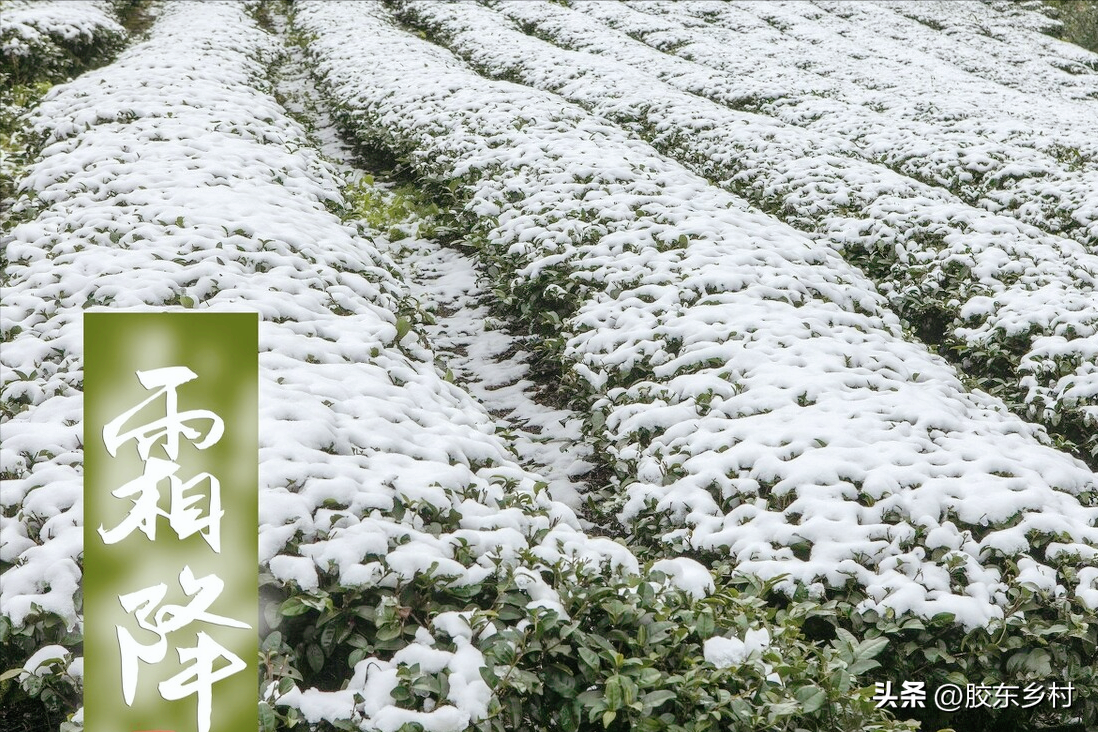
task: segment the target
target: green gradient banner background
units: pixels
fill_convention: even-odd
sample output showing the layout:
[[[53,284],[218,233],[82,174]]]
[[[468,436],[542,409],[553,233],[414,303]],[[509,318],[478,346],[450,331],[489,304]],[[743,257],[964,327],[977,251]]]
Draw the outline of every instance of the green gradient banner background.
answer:
[[[254,313],[143,313],[95,312],[84,315],[84,645],[85,729],[89,732],[136,732],[145,730],[198,731],[196,694],[172,702],[163,700],[156,686],[191,665],[180,661],[178,649],[196,646],[196,632],[204,632],[246,663],[246,668],[212,685],[212,732],[246,732],[257,729],[258,570],[258,315]],[[225,431],[219,442],[201,451],[181,436],[177,475],[186,481],[205,471],[220,480],[222,509],[220,554],[214,552],[199,533],[180,540],[164,516],[156,520],[155,542],[137,529],[116,543],[107,545],[96,529],[117,527],[134,506],[132,497],[116,498],[110,493],[143,474],[144,464],[132,439],[111,458],[103,441],[103,426],[156,393],[139,383],[135,372],[184,365],[196,373],[197,378],[178,387],[178,411],[211,410],[224,421]],[[163,583],[169,588],[158,608],[168,604],[186,606],[194,600],[179,586],[179,573],[188,565],[196,577],[217,574],[225,588],[207,612],[245,622],[251,629],[232,628],[198,620],[168,635],[168,651],[162,663],[140,663],[134,706],[126,706],[123,696],[117,625],[126,628],[141,645],[155,643],[159,635],[143,628],[121,607],[118,596]],[[126,424],[130,429],[165,416],[165,398],[155,400]],[[159,483],[159,509],[167,511],[170,505],[168,480]],[[208,484],[202,482],[187,494],[209,496]],[[168,460],[160,440],[149,456]],[[205,434],[208,421],[197,421],[192,424]],[[198,505],[207,516],[208,502],[204,498]]]

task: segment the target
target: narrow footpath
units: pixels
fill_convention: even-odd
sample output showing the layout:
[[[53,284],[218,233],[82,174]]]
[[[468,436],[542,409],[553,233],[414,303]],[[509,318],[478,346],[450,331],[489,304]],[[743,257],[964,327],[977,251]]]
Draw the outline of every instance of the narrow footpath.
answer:
[[[417,235],[422,223],[414,213],[388,227],[411,234],[405,238],[376,242],[395,262],[412,297],[434,322],[424,325],[424,334],[434,353],[441,373],[479,400],[496,421],[497,433],[504,437],[524,467],[545,477],[551,497],[568,505],[582,516],[584,477],[596,466],[590,459],[590,447],[582,443],[580,417],[571,410],[548,406],[539,396],[544,388],[530,379],[530,351],[526,349],[527,338],[510,332],[505,323],[490,315],[491,295],[472,257],[456,249]],[[304,50],[290,38],[288,18],[278,9],[270,13],[271,26],[285,47],[280,66],[273,70],[274,90],[283,106],[304,125],[326,159],[337,168],[349,187],[369,186],[383,204],[391,204],[396,194],[394,183],[382,181],[356,165],[354,150],[346,143],[312,77]],[[399,205],[385,205],[386,210],[407,210]],[[584,520],[584,529],[595,528]]]

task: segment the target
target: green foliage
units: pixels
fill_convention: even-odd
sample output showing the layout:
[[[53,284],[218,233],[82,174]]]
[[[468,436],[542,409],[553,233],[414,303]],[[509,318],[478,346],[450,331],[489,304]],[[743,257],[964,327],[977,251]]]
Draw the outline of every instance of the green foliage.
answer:
[[[341,212],[344,218],[362,223],[369,230],[383,232],[394,243],[410,237],[432,239],[447,242],[452,241],[459,233],[451,219],[437,202],[428,198],[420,188],[410,183],[387,185],[376,183],[373,175],[363,175],[344,186],[342,190],[347,202],[346,210]]]
[[[1093,662],[1098,656],[1098,629],[1093,612],[1076,599],[1052,596],[1023,587],[1013,587],[1009,592],[1012,602],[1002,619],[994,620],[985,627],[966,630],[947,612],[926,620],[857,612],[849,599],[838,604],[839,616],[849,618],[851,629],[859,636],[888,638],[888,651],[881,656],[881,680],[891,679],[897,687],[904,680],[924,681],[929,691],[949,682],[964,689],[969,684],[993,687],[1001,684],[1023,688],[1031,684],[1045,688],[1052,683],[1073,685],[1076,694],[1070,708],[1055,708],[1047,701],[1028,708],[1012,706],[1003,709],[979,708],[948,714],[936,710],[932,704],[911,714],[929,730],[948,725],[964,732],[1029,731],[1050,728],[1083,731],[1098,723],[1098,671]]]
[[[1062,39],[1098,53],[1098,3],[1093,0],[1043,0],[1044,11],[1051,17],[1058,19],[1063,25],[1058,34]]]
[[[920,722],[923,731],[949,727],[961,732],[1033,732],[1044,729],[1082,732],[1098,725],[1098,671],[1093,662],[1098,656],[1098,626],[1091,611],[1078,599],[1053,595],[1014,583],[1008,593],[1011,603],[1001,618],[990,621],[986,626],[967,629],[950,612],[927,619],[897,615],[890,610],[883,614],[858,607],[866,598],[854,590],[831,590],[828,601],[818,605],[809,600],[803,587],[796,589],[791,597],[775,590],[772,583],[758,594],[769,607],[781,608],[775,618],[805,616],[798,624],[808,640],[849,649],[854,643],[881,645],[865,683],[890,681],[897,690],[906,681],[924,682],[929,695],[925,709],[895,709],[896,715]],[[983,707],[949,713],[938,711],[931,700],[932,691],[945,684],[986,686],[1047,687],[1053,683],[1074,686],[1074,698],[1070,708],[1057,708],[1047,701],[1025,708],[1019,705],[998,709]],[[729,561],[714,564],[715,575],[737,582],[736,570]],[[827,612],[797,613],[791,609],[807,604]],[[1015,566],[1007,559],[1008,573]]]
[[[15,196],[17,182],[29,160],[30,150],[24,133],[23,115],[34,106],[51,85],[48,81],[39,81],[27,83],[7,83],[0,75],[0,154],[4,159],[3,168],[0,172],[0,201],[4,202],[4,210],[0,217],[0,222],[6,223],[11,214],[7,210]]]
[[[551,729],[692,732],[727,730],[827,730],[916,730],[915,724],[894,721],[871,700],[877,656],[887,645],[881,638],[860,642],[848,633],[826,644],[813,643],[801,628],[810,619],[833,618],[837,605],[803,600],[779,608],[765,601],[774,584],[737,576],[716,593],[699,600],[669,585],[661,572],[632,575],[559,562],[540,570],[541,577],[559,593],[564,613],[536,604],[523,588],[530,572],[498,563],[494,578],[474,586],[448,587],[448,578],[426,575],[393,590],[339,588],[333,581],[314,593],[284,588],[284,599],[269,602],[264,616],[280,628],[267,634],[261,652],[264,730],[295,729],[303,724],[293,710],[277,700],[295,684],[334,689],[361,660],[389,660],[440,613],[455,610],[466,613],[473,642],[486,659],[480,675],[493,693],[486,718],[475,723],[478,732]],[[413,665],[399,667],[394,703],[406,709],[429,709],[446,700],[449,683],[446,672],[428,673]],[[704,642],[716,636],[739,638],[765,628],[771,642],[730,668],[718,668],[704,660]],[[435,629],[440,647],[454,647]]]
[[[523,609],[515,599],[505,606],[515,617],[524,612],[527,623],[507,626],[484,638],[482,630],[492,623],[491,611],[473,617],[488,665],[481,675],[495,692],[489,717],[476,726],[483,732],[528,729],[713,731],[722,730],[897,730],[915,727],[893,721],[870,702],[871,690],[864,686],[864,674],[877,666],[871,658],[884,648],[881,643],[816,646],[802,635],[801,626],[807,618],[832,615],[834,607],[803,601],[779,611],[762,598],[773,586],[741,577],[738,589],[730,585],[702,600],[667,586],[661,573],[625,577],[560,566],[553,568],[553,583],[559,590],[566,615],[543,608]],[[771,643],[731,668],[718,668],[704,660],[704,641],[717,636],[742,637],[747,631],[767,629]]]
[[[62,732],[68,732],[61,720],[73,713],[80,704],[82,691],[81,682],[66,672],[72,655],[79,655],[83,636],[77,631],[66,628],[64,621],[59,616],[36,609],[21,627],[13,627],[9,618],[0,615],[0,709],[5,710],[0,716],[0,722],[13,725],[11,729],[21,729],[14,724],[24,724],[26,729],[49,729],[61,724]],[[25,661],[40,648],[53,644],[63,645],[72,652],[63,658],[45,659],[33,675],[22,670]],[[17,722],[17,714],[23,714],[23,722]]]
[[[963,691],[969,685],[1026,687],[1070,684],[1075,690],[1071,708],[1057,708],[1047,701],[1026,707],[1015,706],[999,709],[982,707],[950,713],[939,712],[931,702],[923,709],[896,709],[897,715],[919,721],[925,731],[948,726],[962,732],[1035,732],[1042,729],[1082,732],[1098,724],[1098,627],[1093,610],[1086,607],[1081,599],[1037,589],[1019,579],[1018,557],[988,557],[1000,567],[1009,602],[1001,618],[992,619],[984,626],[968,628],[949,612],[927,619],[865,609],[866,595],[853,585],[828,590],[826,606],[833,611],[811,616],[802,626],[806,637],[816,642],[831,643],[847,634],[866,642],[878,639],[888,640],[884,650],[876,659],[881,665],[866,682],[890,682],[899,689],[904,681],[924,682],[929,693],[943,684],[957,684]],[[631,547],[638,556],[655,558],[669,551],[658,539],[674,528],[666,516],[650,507],[634,519]],[[686,546],[670,547],[710,565],[719,585],[736,581],[737,571],[733,563],[716,553],[699,553]],[[772,589],[762,594],[768,604],[779,609],[810,600],[804,587],[797,587],[790,595]],[[1070,581],[1076,580],[1075,558],[1066,556],[1052,562],[1059,575]],[[1033,552],[1041,553],[1049,538],[1032,537]],[[966,576],[958,571],[954,592],[963,592]],[[616,507],[610,502],[603,507],[612,512]]]

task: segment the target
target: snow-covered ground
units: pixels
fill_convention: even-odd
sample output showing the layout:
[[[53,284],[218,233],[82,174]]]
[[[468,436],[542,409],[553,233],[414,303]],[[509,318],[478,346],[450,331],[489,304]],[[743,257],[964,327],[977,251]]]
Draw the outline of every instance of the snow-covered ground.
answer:
[[[1093,133],[1093,94],[1098,93],[1098,70],[1083,66],[1078,76],[1059,71],[1059,79],[1078,79],[1089,97],[1078,99],[1040,93],[1038,104],[1021,91],[984,78],[939,58],[915,54],[918,45],[907,38],[927,28],[897,13],[888,18],[890,34],[869,33],[861,23],[840,16],[887,12],[873,4],[846,3],[841,15],[825,12],[811,3],[789,2],[761,3],[652,2],[575,3],[576,8],[662,51],[709,66],[728,77],[724,85],[741,106],[812,130],[834,134],[855,143],[865,157],[932,184],[946,186],[970,202],[995,212],[1007,212],[1034,226],[1077,238],[1093,247],[1098,239],[1098,204],[1095,181],[1098,170],[1098,150]],[[1014,65],[1011,74],[1023,75]]]
[[[556,304],[570,388],[590,394],[596,438],[626,485],[621,519],[630,526],[654,512],[662,540],[674,548],[727,551],[743,567],[766,576],[786,574],[817,589],[853,581],[869,592],[867,607],[928,615],[948,609],[970,626],[1000,614],[1011,578],[988,559],[991,548],[1008,555],[1029,550],[1029,532],[1045,533],[1053,521],[1071,545],[1055,545],[1031,575],[1090,598],[1090,583],[1070,589],[1055,571],[1058,556],[1095,561],[1095,510],[1073,497],[1095,489],[1094,473],[1041,442],[1041,433],[986,396],[966,391],[948,364],[906,340],[872,284],[828,248],[722,192],[620,130],[549,94],[480,77],[453,55],[395,27],[383,9],[337,3],[304,3],[297,13],[329,91],[352,115],[364,140],[380,139],[409,157],[423,174],[457,183],[485,243],[485,257],[498,262],[518,299],[540,297],[538,319]],[[950,577],[949,563],[963,564],[962,576]]]
[[[894,309],[919,327],[932,320],[941,321],[934,345],[957,352],[973,372],[984,375],[986,388],[1009,379],[1005,395],[1025,404],[1028,415],[1052,428],[1070,421],[1098,434],[1098,256],[1077,243],[966,204],[950,191],[918,182],[860,157],[845,138],[815,133],[755,114],[739,112],[664,84],[636,67],[650,68],[658,62],[647,54],[642,65],[604,58],[604,48],[627,49],[638,44],[610,29],[595,28],[578,13],[547,3],[501,3],[499,9],[511,19],[592,53],[567,51],[521,33],[498,14],[474,5],[452,6],[428,3],[403,4],[404,15],[428,29],[486,73],[551,91],[631,130],[694,170],[834,247],[874,261],[876,283]],[[1083,455],[1098,449],[1098,436],[1082,447]]]

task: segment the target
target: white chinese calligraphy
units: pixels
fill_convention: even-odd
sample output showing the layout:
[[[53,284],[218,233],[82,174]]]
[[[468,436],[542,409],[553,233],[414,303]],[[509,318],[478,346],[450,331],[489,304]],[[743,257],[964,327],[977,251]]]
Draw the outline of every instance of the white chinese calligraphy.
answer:
[[[200,436],[199,430],[186,426],[187,422],[194,420],[210,420],[210,426],[204,438],[194,444],[197,449],[205,449],[218,441],[224,432],[224,423],[214,412],[206,410],[194,410],[178,413],[178,386],[198,378],[190,368],[176,366],[136,372],[139,381],[147,389],[160,388],[155,394],[105,425],[102,433],[107,451],[112,457],[116,457],[118,448],[131,439],[136,439],[138,452],[142,460],[147,460],[154,445],[163,438],[165,454],[172,460],[178,459],[180,435],[193,442]],[[120,432],[126,422],[161,396],[165,396],[166,416],[125,432]]]
[[[201,451],[217,443],[224,433],[224,421],[210,410],[179,411],[178,387],[197,378],[196,373],[183,365],[135,372],[140,383],[154,394],[106,424],[101,433],[108,453],[117,458],[119,448],[132,439],[144,465],[142,474],[113,491],[111,496],[132,501],[131,510],[113,529],[97,528],[105,544],[117,544],[139,530],[149,541],[156,541],[158,520],[163,516],[180,541],[198,533],[214,553],[221,554],[221,520],[223,516],[220,480],[204,471],[189,479],[179,478],[181,437]],[[163,604],[169,589],[164,582],[118,596],[119,605],[136,621],[138,639],[127,627],[116,625],[121,661],[122,694],[126,705],[133,707],[138,689],[141,664],[155,665],[165,661],[172,641],[183,670],[156,685],[161,698],[169,702],[196,695],[198,732],[209,732],[212,722],[212,685],[247,668],[245,661],[205,632],[197,631],[188,636],[195,644],[179,647],[181,631],[194,622],[239,629],[251,629],[249,624],[210,611],[224,588],[224,581],[214,573],[197,578],[188,564],[178,574],[178,585],[191,600],[185,605]],[[163,396],[165,413],[135,427],[128,424]],[[161,486],[168,481],[168,509],[161,508]],[[152,456],[153,447],[161,447],[167,459]],[[193,424],[208,421],[205,434]]]
[[[135,530],[139,530],[151,540],[156,539],[156,522],[159,515],[168,518],[171,527],[181,540],[199,532],[214,552],[220,553],[220,520],[224,513],[221,509],[220,482],[209,473],[201,473],[187,482],[174,475],[180,466],[173,462],[151,457],[146,460],[143,475],[111,492],[114,497],[123,498],[136,495],[133,508],[121,523],[109,531],[100,526],[98,531],[106,544],[114,544],[130,535]],[[205,518],[195,505],[201,500],[202,495],[187,495],[187,491],[203,482],[208,481],[209,510]],[[166,477],[170,485],[170,509],[166,512],[159,508],[160,484]]]
[[[135,618],[139,627],[158,636],[156,641],[146,644],[139,643],[126,628],[116,627],[121,652],[123,693],[126,704],[132,706],[136,693],[139,675],[139,661],[154,665],[164,660],[168,649],[168,635],[196,622],[243,629],[252,627],[241,621],[207,612],[224,588],[224,582],[214,574],[195,579],[190,566],[185,566],[177,578],[185,594],[195,599],[184,606],[167,604],[154,611],[168,592],[164,582],[118,597],[122,607]],[[246,668],[244,662],[204,633],[198,632],[196,646],[177,650],[181,662],[193,661],[192,665],[176,676],[159,684],[160,695],[167,700],[176,700],[192,694],[198,695],[199,732],[208,732],[210,726],[212,685],[216,682]],[[214,671],[214,661],[224,658],[229,663]]]
[[[177,651],[181,662],[194,661],[191,666],[170,679],[161,683],[158,688],[162,697],[167,700],[178,700],[193,694],[197,695],[199,732],[209,732],[212,713],[212,687],[214,683],[245,669],[246,665],[240,658],[223,647],[203,632],[198,632],[197,637],[197,645],[192,648],[182,648]],[[215,670],[214,663],[221,657],[229,663]]]

